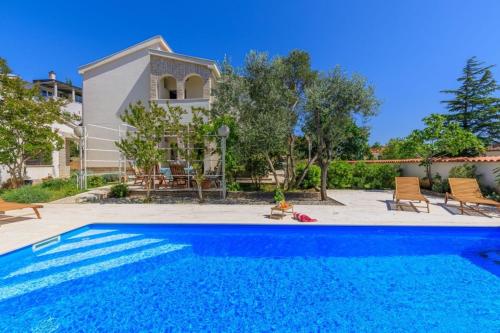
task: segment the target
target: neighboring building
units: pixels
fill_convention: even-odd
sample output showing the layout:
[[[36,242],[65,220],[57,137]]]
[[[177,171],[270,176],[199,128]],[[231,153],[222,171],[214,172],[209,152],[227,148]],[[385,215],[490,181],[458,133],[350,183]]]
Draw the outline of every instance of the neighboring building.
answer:
[[[57,98],[65,98],[68,102],[65,107],[65,110],[81,118],[82,114],[82,88],[75,86],[70,82],[64,82],[56,80],[56,73],[50,70],[48,79],[41,79],[33,80],[33,84],[37,84],[39,86],[41,95],[48,98],[54,97]]]
[[[211,108],[211,90],[220,74],[215,61],[174,53],[170,47],[161,36],[157,36],[86,65],[80,67],[79,72],[83,77],[83,124],[86,129],[88,138],[86,151],[87,155],[88,167],[99,168],[116,168],[120,155],[115,146],[113,140],[118,140],[121,134],[126,130],[119,117],[129,105],[140,101],[146,106],[151,100],[164,107],[168,105],[181,107],[188,111],[184,121],[188,122],[191,117],[191,107]]]
[[[26,178],[34,182],[40,181],[42,178],[51,177],[69,177],[71,169],[70,165],[71,161],[70,155],[71,149],[71,145],[76,143],[78,139],[74,134],[74,128],[78,125],[70,123],[63,124],[53,124],[51,128],[56,129],[64,140],[64,148],[36,159],[32,159],[27,162],[26,171]],[[41,95],[47,98],[64,98],[68,101],[64,108],[64,110],[73,114],[81,118],[82,112],[82,89],[71,84],[62,82],[56,80],[56,74],[51,70],[48,79],[43,79],[33,80],[33,84],[39,85]],[[9,176],[6,170],[0,166],[0,184],[7,180]]]
[[[372,153],[373,159],[378,159],[380,158],[383,151],[384,147],[371,147],[370,150],[371,155]]]

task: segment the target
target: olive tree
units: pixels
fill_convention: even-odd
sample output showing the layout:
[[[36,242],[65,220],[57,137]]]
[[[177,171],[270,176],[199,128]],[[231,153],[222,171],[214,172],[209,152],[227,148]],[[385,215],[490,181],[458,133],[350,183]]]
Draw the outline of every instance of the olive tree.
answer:
[[[327,196],[326,192],[328,167],[331,161],[339,156],[342,151],[342,146],[349,138],[350,133],[349,129],[356,115],[365,118],[376,114],[379,103],[374,94],[374,88],[367,84],[364,78],[356,74],[349,76],[338,66],[333,71],[316,79],[314,83],[306,90],[307,100],[305,108],[306,112],[306,119],[304,132],[310,136],[316,146],[316,153],[315,158],[310,160],[308,166],[316,159],[321,169],[321,199],[326,200]]]
[[[159,144],[163,141],[166,130],[166,113],[165,109],[152,102],[147,107],[139,101],[129,106],[120,117],[122,121],[133,127],[135,129],[127,131],[126,136],[118,142],[116,144],[120,151],[129,159],[134,159],[138,167],[144,170],[146,181],[146,187],[147,191],[146,196],[147,200],[150,200],[150,192],[153,174],[157,165],[163,159],[164,153]]]

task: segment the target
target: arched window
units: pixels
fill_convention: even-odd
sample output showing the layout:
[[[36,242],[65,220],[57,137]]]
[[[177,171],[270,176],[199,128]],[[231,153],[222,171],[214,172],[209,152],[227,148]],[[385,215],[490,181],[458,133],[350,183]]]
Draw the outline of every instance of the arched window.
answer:
[[[163,78],[162,78],[159,83],[159,99],[177,99],[177,83],[175,78],[171,76],[167,76]]]
[[[188,77],[185,81],[185,99],[192,99],[203,98],[203,87],[204,83],[202,78],[197,75],[193,75]]]

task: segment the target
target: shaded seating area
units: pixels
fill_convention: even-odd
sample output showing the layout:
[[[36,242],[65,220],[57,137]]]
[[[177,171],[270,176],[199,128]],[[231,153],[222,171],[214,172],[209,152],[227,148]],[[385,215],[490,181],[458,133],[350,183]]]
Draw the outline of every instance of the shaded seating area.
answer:
[[[197,189],[197,181],[196,172],[193,167],[188,165],[183,161],[168,162],[166,166],[157,165],[151,177],[151,181],[150,185],[152,190],[165,191],[193,191]],[[201,186],[203,190],[220,190],[221,186],[221,176],[217,170],[210,169],[205,172],[202,178]],[[132,177],[130,177],[133,186],[137,186],[141,189],[145,189],[147,186],[147,173],[131,164]]]
[[[393,194],[393,199],[396,203],[396,209],[401,208],[401,200],[408,201],[415,211],[419,211],[412,201],[425,202],[426,204],[428,214],[430,212],[429,205],[429,200],[421,193],[420,186],[420,182],[418,177],[395,177],[395,190]]]
[[[18,203],[6,202],[0,198],[0,213],[4,213],[8,211],[26,209],[33,209],[33,210],[35,214],[38,219],[41,219],[41,216],[38,210],[39,209],[44,207],[42,205],[32,204],[26,204]],[[5,218],[1,218],[1,220],[3,220],[11,218],[12,217],[9,217]]]
[[[190,178],[183,165],[179,163],[170,163],[169,169],[171,174],[172,179],[171,182],[171,187],[174,188],[187,188],[190,186],[189,182],[189,178]]]
[[[445,198],[445,204],[448,204],[448,200],[454,200],[460,202],[460,213],[464,215],[464,208],[468,208],[483,215],[489,216],[479,209],[480,205],[492,206],[497,208],[500,212],[500,203],[496,201],[486,198],[482,194],[479,185],[476,179],[472,178],[448,178],[451,193],[446,193]],[[467,205],[472,203],[475,207]]]

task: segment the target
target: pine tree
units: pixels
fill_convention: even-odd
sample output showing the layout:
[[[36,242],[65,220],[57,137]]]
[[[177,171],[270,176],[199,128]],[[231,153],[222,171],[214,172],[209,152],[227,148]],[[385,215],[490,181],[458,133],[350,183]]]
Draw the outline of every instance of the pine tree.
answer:
[[[457,79],[462,84],[457,90],[442,90],[443,93],[454,95],[453,99],[442,101],[446,106],[449,112],[447,116],[447,122],[457,122],[463,128],[477,135],[485,145],[489,145],[498,143],[500,139],[500,98],[494,96],[495,92],[500,89],[492,74],[491,69],[494,65],[484,66],[483,62],[478,61],[476,57],[469,58],[463,70],[463,75]]]

